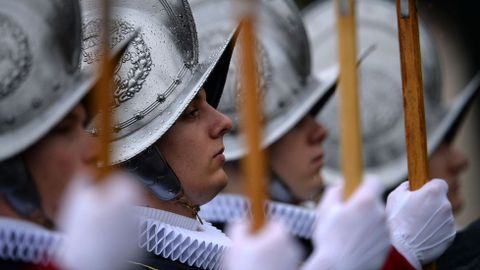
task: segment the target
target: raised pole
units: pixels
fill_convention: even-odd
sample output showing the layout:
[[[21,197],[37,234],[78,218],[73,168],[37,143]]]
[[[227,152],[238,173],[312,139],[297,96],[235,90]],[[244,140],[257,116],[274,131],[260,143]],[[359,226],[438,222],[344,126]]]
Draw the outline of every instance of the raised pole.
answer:
[[[109,0],[102,0],[101,3],[102,22],[101,36],[102,40],[100,49],[102,53],[100,68],[100,78],[98,83],[94,90],[95,92],[95,103],[96,109],[99,113],[99,141],[100,145],[99,158],[99,173],[97,180],[99,181],[109,174],[111,169],[110,165],[110,150],[109,148],[113,130],[111,109],[112,99],[112,81],[114,69],[113,64],[109,59],[110,55],[110,5]]]
[[[248,153],[242,164],[247,185],[246,190],[251,202],[252,217],[251,232],[256,232],[262,228],[265,222],[265,215],[266,185],[265,181],[266,177],[266,162],[264,153],[261,148],[262,134],[262,120],[263,111],[261,108],[261,101],[258,89],[258,76],[256,56],[255,12],[258,5],[257,0],[237,0],[241,10],[240,21],[242,29],[240,34],[241,62],[240,74],[242,87],[241,92],[244,102],[242,102],[241,110],[242,128],[245,135]]]
[[[423,94],[423,86],[421,64],[421,57],[419,37],[418,19],[414,0],[397,0],[397,14],[401,64],[405,127],[408,165],[408,173],[410,188],[414,190],[418,189],[428,181],[426,130]]]
[[[338,47],[340,70],[339,82],[340,98],[341,156],[342,171],[345,183],[344,195],[347,200],[360,184],[362,180],[363,171],[362,138],[358,92],[357,65],[356,63],[357,51],[355,15],[355,4],[354,0],[336,0],[338,36]]]
[[[411,190],[416,190],[422,187],[425,183],[429,181],[428,170],[426,131],[423,92],[423,87],[421,63],[421,57],[419,37],[418,19],[417,15],[416,4],[414,0],[396,0],[397,10],[398,32],[399,37],[403,93],[406,142],[407,152],[409,185]],[[433,263],[424,267],[424,269],[436,269],[436,265]]]

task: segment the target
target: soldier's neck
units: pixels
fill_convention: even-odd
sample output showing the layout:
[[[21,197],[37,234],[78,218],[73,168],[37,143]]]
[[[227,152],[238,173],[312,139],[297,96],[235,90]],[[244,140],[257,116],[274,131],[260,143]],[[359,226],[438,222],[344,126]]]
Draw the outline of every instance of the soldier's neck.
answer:
[[[145,197],[146,201],[146,205],[145,206],[170,212],[190,218],[195,219],[196,219],[196,216],[194,212],[183,204],[179,203],[179,202],[174,200],[170,201],[163,201],[155,197],[152,193],[148,191]]]

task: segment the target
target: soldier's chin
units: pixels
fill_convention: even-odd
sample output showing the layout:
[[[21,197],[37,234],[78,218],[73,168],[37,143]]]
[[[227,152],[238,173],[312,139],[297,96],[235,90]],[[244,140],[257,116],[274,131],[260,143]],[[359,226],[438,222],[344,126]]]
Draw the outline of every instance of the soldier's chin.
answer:
[[[309,177],[303,179],[304,183],[304,188],[295,192],[294,190],[294,194],[297,198],[305,201],[314,199],[316,197],[320,194],[324,186],[323,179],[318,173],[314,173]]]
[[[210,196],[206,197],[204,201],[202,201],[200,205],[206,204],[210,201],[216,196],[227,186],[228,182],[228,177],[223,169],[220,169],[215,175],[215,176],[210,183],[211,183],[211,191]]]

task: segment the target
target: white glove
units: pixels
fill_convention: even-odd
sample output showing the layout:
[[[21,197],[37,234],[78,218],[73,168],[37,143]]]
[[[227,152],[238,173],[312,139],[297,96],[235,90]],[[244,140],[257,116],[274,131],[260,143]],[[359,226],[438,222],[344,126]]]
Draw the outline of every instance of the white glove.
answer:
[[[434,179],[415,192],[409,191],[409,187],[408,182],[404,182],[399,186],[388,196],[386,209],[388,218],[388,223],[391,234],[391,240],[394,247],[417,269],[422,269],[422,265],[431,262],[439,257],[453,241],[456,233],[454,225],[454,219],[451,205],[447,198],[448,186],[444,180]]]
[[[76,178],[66,194],[61,210],[58,224],[65,237],[62,245],[61,252],[57,256],[57,263],[63,269],[75,270],[86,269],[96,270],[107,269],[123,269],[127,261],[134,258],[138,249],[135,244],[136,240],[135,220],[133,215],[130,211],[134,205],[140,202],[140,188],[136,185],[136,181],[126,174],[114,174],[99,185],[92,184],[91,178],[85,176]]]
[[[342,186],[335,186],[327,189],[318,209],[318,219],[313,236],[314,251],[302,267],[303,270],[331,269],[380,269],[386,259],[390,246],[389,236],[384,206],[380,198],[381,189],[379,182],[369,176],[347,202],[342,202],[343,190]]]
[[[270,270],[290,270],[297,269],[301,259],[301,253],[299,245],[295,240],[283,226],[282,224],[270,221],[261,231],[254,235],[251,234],[247,223],[245,222],[234,224],[229,229],[228,235],[232,237],[232,247],[227,251],[225,259],[225,270],[251,270],[255,269]]]

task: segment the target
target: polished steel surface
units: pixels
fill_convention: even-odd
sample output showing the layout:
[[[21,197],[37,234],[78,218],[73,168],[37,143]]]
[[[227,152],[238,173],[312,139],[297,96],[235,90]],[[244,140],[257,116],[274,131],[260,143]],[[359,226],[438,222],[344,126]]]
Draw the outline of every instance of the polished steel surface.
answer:
[[[114,47],[137,28],[141,32],[134,40],[127,50],[116,69],[115,78],[114,102],[112,108],[116,121],[114,128],[114,139],[112,143],[113,159],[114,164],[128,160],[152,145],[167,131],[198,92],[211,73],[227,45],[233,27],[217,47],[214,53],[210,52],[199,61],[198,43],[195,23],[187,1],[167,0],[116,0],[111,2],[112,14],[110,46]],[[82,66],[89,67],[98,63],[100,42],[99,29],[101,24],[97,0],[82,0],[83,22],[83,37]]]

